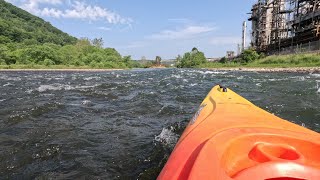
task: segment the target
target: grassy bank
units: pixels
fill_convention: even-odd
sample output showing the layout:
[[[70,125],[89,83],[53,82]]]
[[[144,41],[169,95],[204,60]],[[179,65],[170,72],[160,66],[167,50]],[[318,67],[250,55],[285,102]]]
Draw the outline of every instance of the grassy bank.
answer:
[[[246,67],[251,68],[249,67],[256,68],[281,68],[302,67],[320,67],[320,54],[294,54],[290,55],[269,56],[247,63],[239,63],[238,61],[234,62],[218,63],[220,62],[210,62],[196,66],[199,68],[225,68]]]

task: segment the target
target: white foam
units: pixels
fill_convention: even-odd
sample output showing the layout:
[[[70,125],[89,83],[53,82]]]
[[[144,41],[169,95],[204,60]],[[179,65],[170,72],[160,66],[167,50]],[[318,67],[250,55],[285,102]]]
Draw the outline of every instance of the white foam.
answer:
[[[98,80],[102,78],[95,76],[92,77],[90,77],[84,78],[85,81],[89,81],[95,79],[93,80]]]
[[[297,76],[289,78],[291,79],[295,79],[299,81],[305,81],[307,79],[303,76]]]
[[[1,77],[0,75],[0,79],[12,81],[20,81],[23,80],[19,77],[10,77],[6,75],[2,75]]]
[[[287,78],[282,78],[278,79],[272,78],[273,79],[269,79],[267,80],[273,82],[276,81],[284,81],[289,79]]]
[[[221,71],[199,71],[195,70],[190,72],[194,72],[202,74],[226,74],[229,72]]]
[[[99,85],[95,84],[97,85],[87,86],[77,86],[71,88],[73,89],[87,89],[96,87]]]
[[[178,135],[173,132],[173,127],[170,127],[170,129],[164,128],[163,128],[160,134],[156,136],[155,137],[155,141],[159,142],[163,144],[173,148],[178,140]]]
[[[171,77],[178,79],[182,78],[181,75],[172,75]]]
[[[11,83],[7,83],[2,86],[4,87],[14,85]]]
[[[317,80],[316,83],[317,83],[316,87],[317,91],[317,93],[320,93],[320,80]]]
[[[83,105],[87,105],[91,103],[91,101],[89,100],[84,100],[84,102],[83,100],[81,104]]]
[[[59,84],[52,84],[50,85],[39,85],[41,86],[36,89],[39,92],[52,91],[67,90],[82,89],[86,89],[93,88],[99,85],[95,84],[97,85],[87,86],[75,86]]]
[[[314,77],[320,78],[320,74],[309,74]]]
[[[37,91],[42,92],[44,92],[50,90],[62,90],[63,88],[63,86],[61,85],[39,85],[41,86],[37,88]]]
[[[213,74],[227,74],[228,72],[214,71],[207,71],[204,73]]]
[[[244,79],[244,76],[241,76],[237,77],[238,80],[240,80]]]
[[[34,91],[31,89],[29,89],[25,91],[26,93],[30,94]]]

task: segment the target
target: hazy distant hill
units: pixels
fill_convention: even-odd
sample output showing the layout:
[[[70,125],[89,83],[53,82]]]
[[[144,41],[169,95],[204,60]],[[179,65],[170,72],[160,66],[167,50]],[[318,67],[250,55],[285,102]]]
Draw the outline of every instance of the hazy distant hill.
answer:
[[[48,22],[44,21],[44,20],[29,13],[13,5],[4,1],[5,0],[0,0],[0,44],[14,42],[29,44],[33,44],[52,43],[60,45],[73,44],[76,42],[76,38],[69,35],[54,27]]]

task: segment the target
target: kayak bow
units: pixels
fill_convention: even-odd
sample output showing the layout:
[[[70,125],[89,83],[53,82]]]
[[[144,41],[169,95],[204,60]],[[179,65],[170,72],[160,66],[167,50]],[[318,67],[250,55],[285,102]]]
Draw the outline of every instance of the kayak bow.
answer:
[[[199,180],[203,179],[224,180],[247,180],[252,179],[275,180],[283,180],[320,179],[320,134],[282,119],[261,109],[229,89],[219,86],[215,86],[201,104],[199,110],[192,119],[182,135],[164,168],[162,170],[158,178],[159,180],[178,179],[190,179]]]

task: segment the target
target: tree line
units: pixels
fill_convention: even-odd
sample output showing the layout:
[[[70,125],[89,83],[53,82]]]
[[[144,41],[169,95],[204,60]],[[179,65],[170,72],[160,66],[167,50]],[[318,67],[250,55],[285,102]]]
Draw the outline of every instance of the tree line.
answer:
[[[89,66],[93,68],[130,68],[134,67],[139,66],[137,62],[132,61],[130,56],[126,56],[122,57],[118,51],[113,48],[103,48],[103,43],[102,39],[98,39],[90,40],[86,38],[77,40],[75,44],[64,45],[64,46],[51,43],[37,44],[11,43],[4,44],[0,44],[0,65],[43,65],[47,66],[54,65],[61,65],[84,66]]]
[[[112,48],[104,48],[102,38],[97,38],[90,40],[86,38],[78,39],[67,34],[56,28],[49,23],[40,18],[33,15],[3,0],[0,0],[0,65],[46,65],[44,66],[56,65],[89,66],[93,68],[129,68],[139,66],[137,62],[131,60],[131,56],[126,56],[122,57],[119,52]]]

